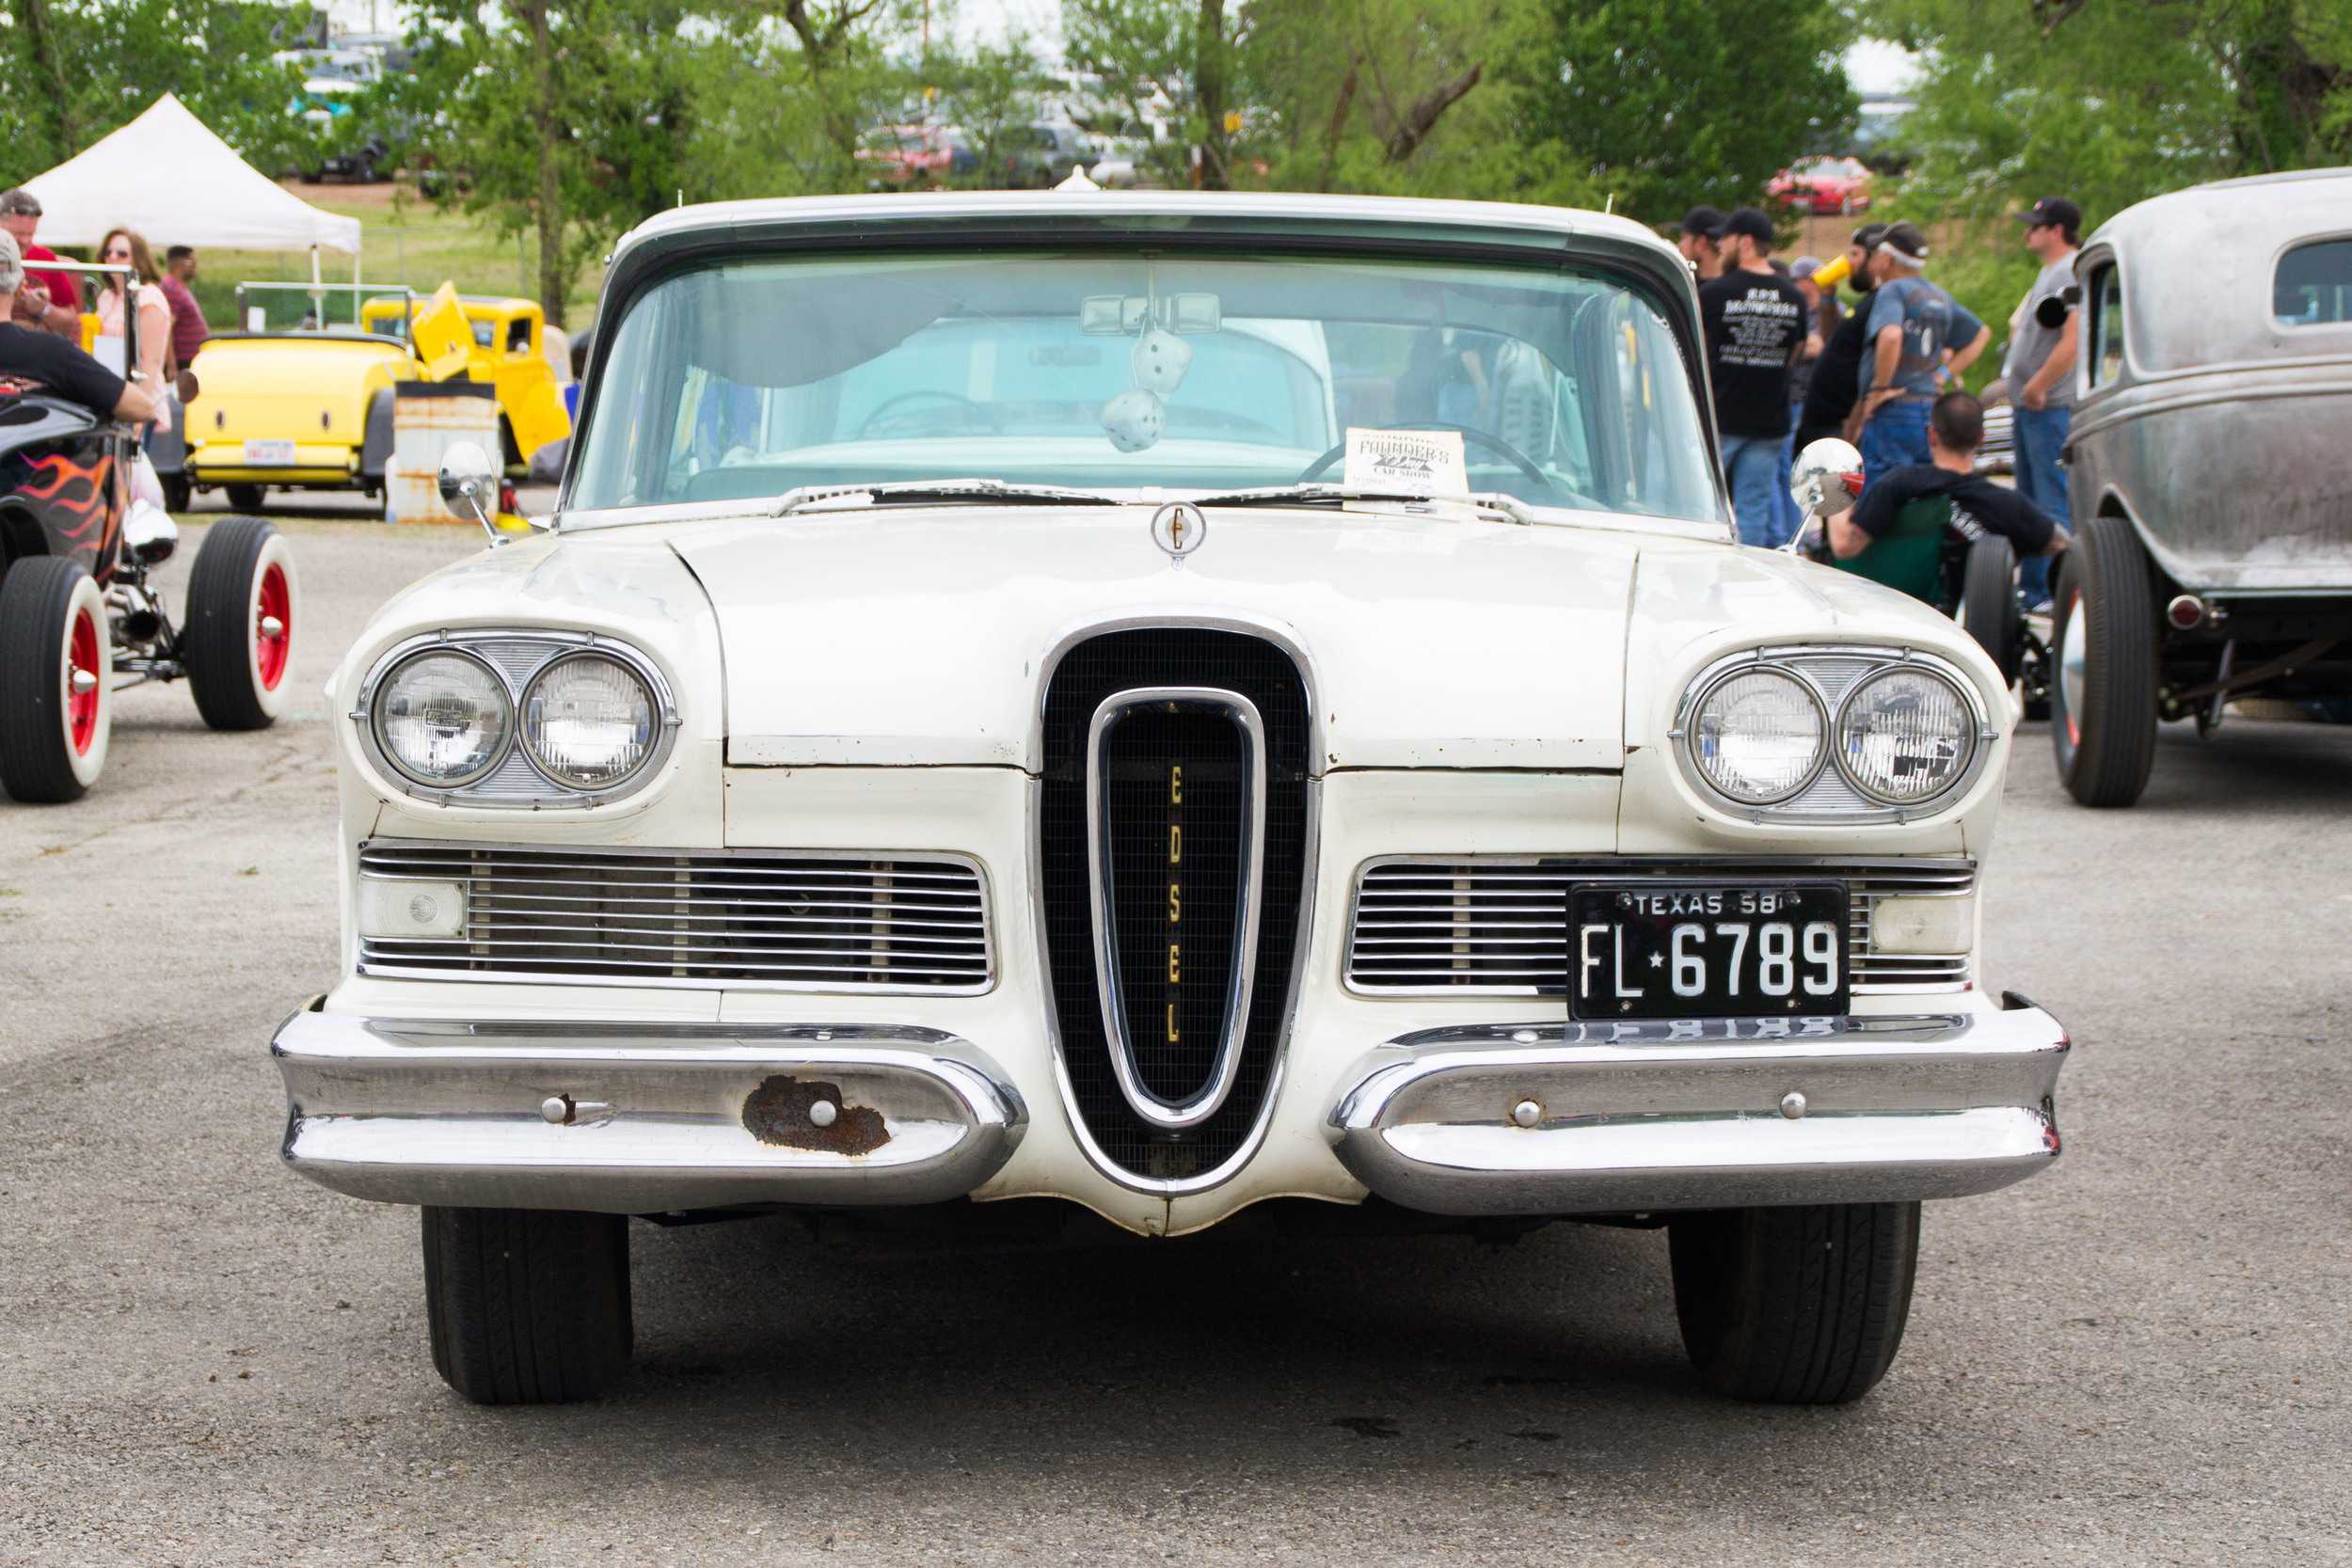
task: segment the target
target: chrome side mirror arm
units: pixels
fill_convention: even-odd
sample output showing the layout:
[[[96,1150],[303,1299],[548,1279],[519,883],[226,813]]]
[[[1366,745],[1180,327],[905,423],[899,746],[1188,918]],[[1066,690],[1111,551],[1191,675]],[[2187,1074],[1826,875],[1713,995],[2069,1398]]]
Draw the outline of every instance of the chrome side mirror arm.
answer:
[[[484,529],[493,548],[504,542],[493,517],[498,491],[498,475],[487,455],[477,444],[463,441],[453,444],[445,453],[437,474],[437,491],[444,504],[461,515],[470,514]]]

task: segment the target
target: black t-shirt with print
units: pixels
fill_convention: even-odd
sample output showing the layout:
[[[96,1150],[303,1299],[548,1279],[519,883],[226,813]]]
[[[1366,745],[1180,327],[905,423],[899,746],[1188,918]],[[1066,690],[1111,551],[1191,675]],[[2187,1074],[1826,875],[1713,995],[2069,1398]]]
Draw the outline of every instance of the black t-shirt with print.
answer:
[[[1979,474],[1955,472],[1929,465],[1914,465],[1889,469],[1865,490],[1853,509],[1852,521],[1874,538],[1886,534],[1908,504],[1930,496],[1948,498],[1952,504],[1952,526],[1972,539],[1988,532],[2010,538],[2020,556],[2039,555],[2050,542],[2056,526],[2051,518],[2018,492],[1996,485]]]
[[[66,338],[8,323],[0,325],[0,374],[38,382],[54,394],[88,407],[103,417],[111,415],[125,391],[125,382]]]
[[[1807,428],[1826,427],[1833,433],[1843,424],[1857,399],[1860,367],[1867,339],[1868,294],[1865,295],[1826,338],[1823,352],[1816,361],[1806,391],[1799,424]]]
[[[1719,431],[1725,436],[1776,437],[1789,433],[1788,374],[1808,330],[1808,308],[1796,284],[1775,273],[1737,270],[1700,286],[1699,295]]]

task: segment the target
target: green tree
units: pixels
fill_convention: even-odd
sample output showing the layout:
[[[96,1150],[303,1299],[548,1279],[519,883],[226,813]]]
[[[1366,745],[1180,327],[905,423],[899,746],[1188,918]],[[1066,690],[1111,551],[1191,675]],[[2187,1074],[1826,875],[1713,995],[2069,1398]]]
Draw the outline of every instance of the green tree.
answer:
[[[436,200],[489,218],[502,231],[535,239],[539,299],[551,323],[562,324],[565,298],[581,267],[622,231],[684,192],[704,56],[709,46],[686,29],[691,12],[671,0],[427,0],[418,8],[415,69],[406,87],[411,110],[428,128],[419,141],[437,170]]]
[[[1858,103],[1841,66],[1854,25],[1840,6],[1812,0],[1546,0],[1542,35],[1517,66],[1531,101],[1526,130],[1538,166],[1553,167],[1562,185],[1605,193],[1619,210],[1651,223],[1667,223],[1694,202],[1726,207],[1758,201],[1771,176],[1802,152],[1830,147],[1851,128]]]
[[[0,95],[0,185],[14,184],[71,157],[144,111],[166,91],[176,93],[197,116],[266,173],[295,161],[307,132],[293,107],[299,72],[271,56],[299,33],[308,9],[228,0],[8,0],[0,11],[0,74],[11,90]]]

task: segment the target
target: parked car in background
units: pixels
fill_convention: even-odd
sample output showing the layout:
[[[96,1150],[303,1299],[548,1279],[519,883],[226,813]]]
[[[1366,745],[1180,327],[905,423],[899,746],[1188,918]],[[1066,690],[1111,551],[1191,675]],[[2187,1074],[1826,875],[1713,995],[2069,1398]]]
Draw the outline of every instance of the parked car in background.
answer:
[[[1143,191],[800,198],[660,212],[615,245],[571,458],[551,528],[424,578],[360,628],[329,687],[342,795],[339,971],[276,1035],[291,1168],[342,1194],[421,1208],[426,1318],[436,1368],[472,1401],[562,1402],[612,1387],[631,1354],[628,1216],[681,1221],[795,1209],[977,1244],[1029,1224],[1180,1238],[1242,1213],[1291,1233],[1511,1236],[1564,1217],[1665,1228],[1683,1342],[1708,1386],[1740,1398],[1816,1403],[1859,1398],[1892,1362],[1910,1306],[1922,1200],[1985,1193],[2048,1167],[2065,1031],[1980,973],[1978,889],[2008,762],[2010,708],[2001,672],[1953,621],[1878,585],[1735,543],[1706,402],[1695,284],[1677,252],[1621,216],[1467,202]],[[484,495],[490,458],[453,450],[443,495]]]
[[[1865,211],[1870,206],[1872,175],[1868,167],[1851,156],[1817,158],[1800,163],[1776,174],[1767,186],[1767,194],[1786,207],[1798,208],[1814,214],[1849,214]]]
[[[2082,311],[2075,408],[2066,450],[2075,544],[2064,558],[2057,583],[2052,737],[2060,774],[2074,797],[2088,805],[2130,805],[2152,772],[2157,722],[2187,719],[2210,733],[2234,699],[2280,698],[2314,716],[2352,720],[2352,172],[2336,168],[2229,181],[2162,195],[2119,213],[2090,235],[2075,262]]]
[[[494,387],[500,411],[501,457],[508,467],[528,464],[534,452],[570,435],[570,420],[562,388],[564,380],[548,353],[544,311],[535,301],[511,296],[460,295],[448,282],[432,296],[421,298],[405,292],[366,299],[360,309],[361,329],[410,342],[433,379],[446,379],[461,371],[452,355],[462,360],[462,374]],[[437,339],[433,326],[442,323]]]
[[[311,150],[309,160],[297,168],[301,178],[311,182],[336,178],[368,183],[392,172],[395,142],[388,128],[372,122],[381,110],[374,102],[384,79],[382,58],[376,51],[344,48],[287,51],[275,57],[303,70],[306,78],[294,108],[307,126]]]
[[[1106,188],[1132,188],[1152,176],[1151,161],[1153,150],[1168,144],[1171,135],[1167,122],[1129,120],[1110,135],[1094,138],[1099,155],[1088,173],[1092,182]]]
[[[999,167],[993,173],[994,182],[1009,189],[1051,187],[1094,161],[1099,152],[1089,135],[1073,123],[1039,121],[1007,128],[995,140],[995,152]]]

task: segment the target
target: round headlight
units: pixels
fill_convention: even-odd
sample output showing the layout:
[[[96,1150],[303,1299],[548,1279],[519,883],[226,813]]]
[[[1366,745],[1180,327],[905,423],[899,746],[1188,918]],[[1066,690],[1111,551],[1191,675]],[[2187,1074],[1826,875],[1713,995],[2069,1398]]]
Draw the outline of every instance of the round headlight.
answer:
[[[1730,674],[1708,689],[1689,722],[1690,754],[1708,782],[1727,798],[1746,804],[1760,805],[1782,800],[1797,793],[1815,778],[1823,761],[1826,724],[1821,707],[1811,688],[1791,674],[1774,669],[1752,668]]]
[[[382,682],[373,704],[373,721],[380,748],[395,768],[416,784],[436,788],[456,788],[486,775],[504,755],[511,726],[509,697],[503,682],[479,659],[451,651],[434,650],[414,655],[394,668]]]
[[[564,657],[542,671],[524,691],[521,742],[532,761],[556,782],[583,791],[612,787],[631,775],[652,755],[660,731],[654,697],[640,675],[616,659],[595,652]]]
[[[1856,789],[1873,800],[1896,806],[1919,803],[1945,792],[1965,775],[1978,743],[1978,723],[1972,704],[1952,681],[1928,669],[1905,667],[1886,670],[1865,678],[1847,694],[1839,711],[1836,760],[1840,771]]]

